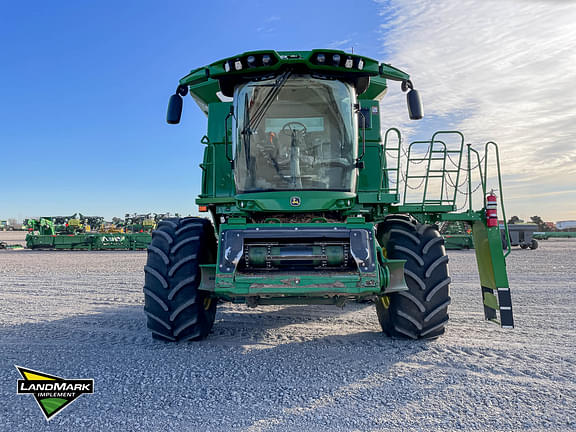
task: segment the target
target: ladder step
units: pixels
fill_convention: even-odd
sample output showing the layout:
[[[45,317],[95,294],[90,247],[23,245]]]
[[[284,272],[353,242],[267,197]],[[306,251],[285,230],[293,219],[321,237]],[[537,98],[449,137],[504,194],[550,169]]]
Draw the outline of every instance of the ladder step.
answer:
[[[429,175],[418,176],[414,176],[410,175],[411,176],[406,176],[406,179],[415,178],[444,178],[444,176],[442,175],[429,176]]]
[[[458,170],[428,170],[428,172],[434,172],[451,173],[457,173],[460,171]]]
[[[431,153],[462,153],[462,150],[431,150]]]

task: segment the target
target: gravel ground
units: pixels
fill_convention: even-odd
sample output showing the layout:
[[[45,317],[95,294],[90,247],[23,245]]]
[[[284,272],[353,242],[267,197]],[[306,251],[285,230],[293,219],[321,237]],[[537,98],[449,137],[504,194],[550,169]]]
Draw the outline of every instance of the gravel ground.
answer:
[[[474,252],[451,251],[452,294],[451,319],[446,335],[431,343],[393,340],[381,335],[372,304],[349,304],[343,309],[325,306],[247,307],[221,304],[212,336],[200,343],[168,344],[150,339],[142,310],[144,252],[72,252],[0,251],[0,431],[42,430],[165,431],[178,430],[203,431],[238,430],[247,431],[488,430],[576,430],[576,240],[548,240],[537,251],[514,250],[508,260],[517,329],[507,331],[483,320]],[[68,378],[95,378],[95,394],[82,396],[47,424],[31,395],[16,395],[16,382],[19,377],[15,364]]]
[[[24,245],[26,244],[25,240],[27,233],[26,231],[0,231],[0,241],[2,241],[9,245]]]

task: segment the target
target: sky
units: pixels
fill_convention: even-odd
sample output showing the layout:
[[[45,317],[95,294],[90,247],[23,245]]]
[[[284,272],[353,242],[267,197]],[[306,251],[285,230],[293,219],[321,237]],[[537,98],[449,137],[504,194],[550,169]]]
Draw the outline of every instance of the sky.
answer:
[[[491,139],[500,145],[507,213],[525,218],[537,214],[550,221],[576,219],[576,10],[576,2],[543,0],[424,0],[294,1],[286,2],[253,1],[175,2],[133,1],[3,3],[0,12],[0,219],[80,213],[110,217],[126,213],[161,212],[195,213],[200,184],[203,146],[199,141],[206,132],[206,118],[188,97],[180,126],[165,124],[166,104],[179,79],[194,68],[246,51],[259,49],[302,50],[326,47],[348,50],[395,65],[409,73],[424,102],[426,118],[418,123],[408,121],[404,97],[394,81],[381,104],[384,127],[399,126],[408,139],[429,139],[434,129],[459,129],[477,149]]]

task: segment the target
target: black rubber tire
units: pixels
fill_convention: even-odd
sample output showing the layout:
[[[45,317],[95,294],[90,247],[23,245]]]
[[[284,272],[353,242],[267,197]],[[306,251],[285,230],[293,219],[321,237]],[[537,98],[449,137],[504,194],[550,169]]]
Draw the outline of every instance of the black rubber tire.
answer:
[[[539,245],[537,240],[533,239],[532,239],[529,245],[529,248],[533,250],[537,249]]]
[[[191,218],[174,218],[166,219],[160,222],[157,229],[152,233],[152,240],[148,248],[148,256],[145,268],[145,283],[144,287],[145,301],[144,311],[147,316],[147,325],[154,338],[167,341],[186,341],[203,339],[209,334],[215,319],[217,299],[212,297],[209,292],[198,290],[201,275],[199,264],[215,263],[216,251],[216,240],[212,224],[206,219],[189,217]]]
[[[376,303],[376,310],[382,330],[391,337],[418,339],[433,339],[445,333],[445,326],[449,319],[448,308],[451,301],[449,290],[450,279],[448,269],[448,258],[445,251],[443,238],[435,225],[420,224],[408,215],[391,215],[378,225],[377,236],[387,258],[394,259],[405,259],[405,279],[409,290],[390,294],[380,297]]]
[[[527,249],[529,246],[529,244],[523,243],[522,243],[519,245],[521,249]]]

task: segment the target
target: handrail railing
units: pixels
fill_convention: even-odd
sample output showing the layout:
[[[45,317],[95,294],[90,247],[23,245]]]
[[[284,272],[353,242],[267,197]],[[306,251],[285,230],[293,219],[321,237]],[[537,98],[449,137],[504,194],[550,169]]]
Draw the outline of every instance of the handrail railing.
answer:
[[[467,144],[467,166],[463,169],[462,164],[464,137],[460,131],[437,131],[433,135],[431,140],[413,141],[408,145],[406,171],[404,179],[404,191],[402,205],[417,205],[423,208],[430,204],[443,205],[447,203],[455,207],[458,192],[468,197],[468,213],[474,213],[472,195],[481,185],[483,194],[483,208],[486,209],[488,188],[488,165],[489,155],[493,149],[496,159],[496,164],[500,205],[504,222],[504,228],[508,250],[503,257],[507,257],[511,252],[511,245],[508,224],[504,204],[501,170],[498,145],[492,141],[487,142],[484,147],[484,157],[482,158],[479,151],[473,148],[471,144]],[[428,197],[429,179],[433,177],[441,178],[440,192],[439,199],[432,199]],[[436,138],[442,134],[453,134],[459,136],[459,142],[456,148],[449,150],[445,142]],[[420,202],[407,202],[408,189],[419,189],[423,185],[422,198]],[[410,166],[424,161],[428,162],[423,175],[410,175]],[[428,144],[428,149],[423,157],[412,157],[414,145]],[[467,183],[467,193],[459,190],[459,184],[461,171],[467,172],[467,178],[462,186]],[[479,173],[480,183],[473,191],[472,184],[472,172],[477,168]],[[416,188],[409,187],[409,180],[414,178],[421,178],[423,182]],[[431,170],[432,160],[442,160],[442,168]],[[452,184],[446,182],[447,175],[452,182],[449,172],[456,172],[456,181]],[[450,159],[455,166],[454,170],[446,169],[446,159]],[[457,163],[450,158],[450,153],[459,155]],[[453,193],[451,199],[448,194],[449,187],[453,187]],[[473,168],[471,163],[475,155],[477,166]],[[432,177],[431,173],[441,173]],[[441,155],[441,157],[434,157],[434,155]],[[446,191],[446,199],[443,198]],[[465,202],[462,208],[466,208]]]
[[[434,133],[431,140],[419,141],[414,141],[409,145],[407,155],[407,163],[403,199],[403,204],[421,204],[419,203],[407,202],[408,189],[410,188],[409,183],[410,178],[422,178],[424,186],[421,205],[432,204],[447,204],[453,206],[455,205],[461,168],[464,139],[463,135],[458,131],[439,131]],[[437,139],[439,134],[457,134],[460,138],[457,148],[451,150],[444,141]],[[441,179],[439,195],[439,199],[433,199],[429,198],[429,184],[432,177]],[[414,161],[427,162],[425,174],[421,176],[410,175],[410,166],[416,162]],[[421,158],[412,157],[414,145],[428,144],[428,149],[425,155]],[[432,162],[436,160],[442,161],[442,165],[441,169],[431,170]],[[446,178],[450,177],[450,171],[456,174],[455,184],[451,185]],[[447,158],[454,164],[454,169],[447,169]],[[457,164],[450,158],[450,154],[458,154]],[[449,187],[453,188],[452,193],[450,198]],[[440,175],[430,175],[431,172],[436,172]],[[438,153],[442,156],[437,157]]]
[[[389,128],[385,133],[381,159],[380,181],[379,184],[378,200],[380,200],[383,193],[390,193],[399,194],[400,173],[401,167],[400,161],[401,159],[401,154],[402,140],[400,131],[396,128]],[[387,151],[396,151],[396,168],[389,168],[387,161]],[[398,142],[397,147],[388,148],[388,136],[391,131],[396,133]],[[390,185],[390,174],[385,177],[385,173],[389,172],[394,170],[396,175],[395,180],[395,186],[393,189]],[[384,181],[387,177],[387,187],[383,186]]]
[[[495,152],[499,192],[500,202],[504,223],[506,240],[507,242],[507,251],[504,255],[505,259],[511,252],[511,244],[510,239],[507,219],[505,211],[503,195],[502,182],[500,166],[499,152],[497,144],[492,141],[490,141],[485,144],[484,169],[484,183],[483,181],[484,189],[484,206],[486,209],[486,194],[487,192],[486,187],[488,176],[488,156],[489,148],[493,147]]]
[[[472,199],[473,195],[472,186],[472,175],[471,160],[472,162],[471,152],[475,153],[477,160],[477,166],[479,170],[480,176],[480,181],[482,185],[483,195],[486,196],[486,184],[482,172],[482,161],[479,153],[476,149],[472,148],[472,144],[467,144],[468,149],[467,160],[468,168],[467,173],[468,191],[468,195],[469,211],[472,212],[473,210],[473,206]]]

